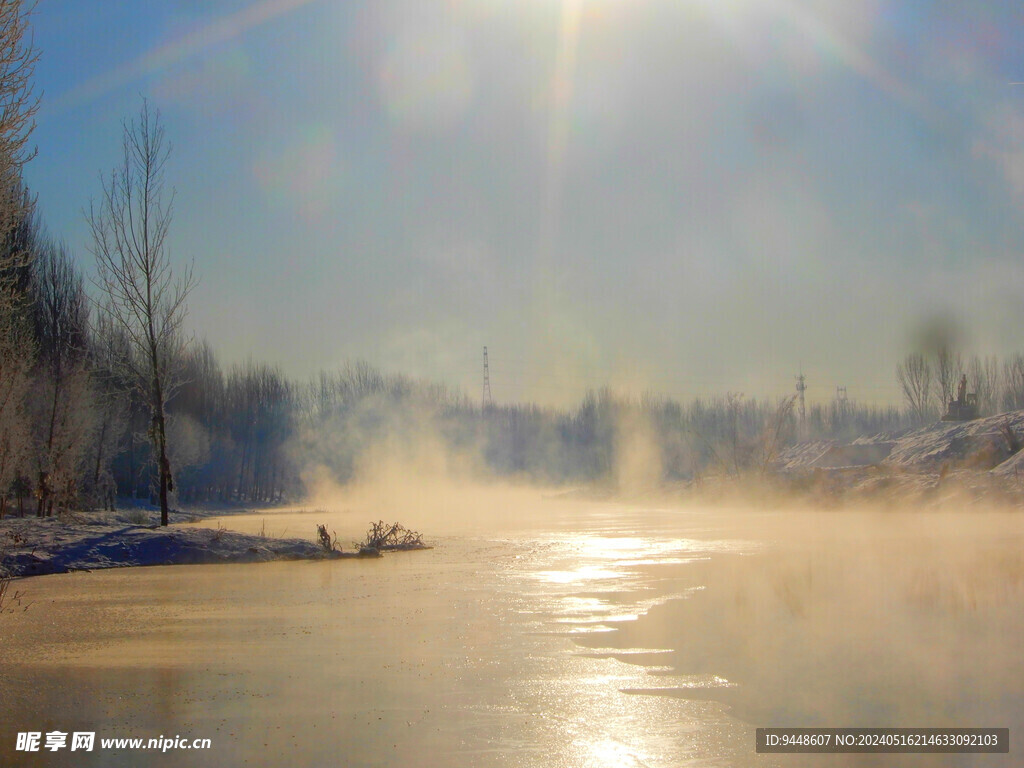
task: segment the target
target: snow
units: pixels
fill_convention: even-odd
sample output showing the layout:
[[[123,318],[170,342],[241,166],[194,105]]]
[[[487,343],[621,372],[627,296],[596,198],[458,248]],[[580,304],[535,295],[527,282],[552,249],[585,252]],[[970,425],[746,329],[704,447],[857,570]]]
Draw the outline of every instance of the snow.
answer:
[[[1020,453],[1013,457],[1002,430],[1008,425],[1024,443],[1024,411],[1014,411],[965,422],[938,422],[910,432],[862,437],[845,444],[834,441],[816,441],[797,444],[782,452],[778,465],[782,470],[827,469],[878,466],[914,471],[938,471],[945,467],[952,469],[988,470],[998,466],[997,473],[1013,473],[1015,466],[1024,469]]]
[[[10,518],[0,521],[0,576],[16,577],[130,566],[220,563],[244,563],[304,559],[333,559],[356,556],[355,553],[327,552],[319,545],[309,540],[255,536],[226,530],[191,526],[185,521],[196,518],[179,512],[172,516],[172,525],[165,527],[137,524],[140,513],[138,509],[113,513],[79,513],[58,518]]]
[[[792,470],[812,467],[817,460],[829,450],[839,443],[834,440],[800,442],[787,448],[780,452],[777,463],[781,469]]]
[[[940,422],[910,433],[897,441],[885,463],[895,466],[922,468],[944,464],[969,465],[973,468],[987,470],[1009,457],[1010,451],[999,428],[1006,423],[1019,432],[1024,424],[1024,410],[965,422]]]

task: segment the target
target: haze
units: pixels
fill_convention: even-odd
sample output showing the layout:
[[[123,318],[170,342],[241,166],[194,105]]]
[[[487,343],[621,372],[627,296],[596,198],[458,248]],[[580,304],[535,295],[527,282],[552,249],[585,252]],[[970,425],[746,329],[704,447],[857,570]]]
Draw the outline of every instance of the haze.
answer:
[[[41,149],[25,174],[49,230],[66,240],[87,271],[89,237],[81,210],[98,194],[97,173],[117,162],[122,118],[137,112],[140,93],[161,110],[174,151],[167,181],[178,189],[171,245],[177,259],[194,258],[203,281],[190,300],[190,321],[228,363],[254,356],[300,378],[353,359],[479,392],[480,347],[490,346],[495,399],[564,404],[603,384],[683,398],[733,389],[766,396],[790,392],[799,367],[808,375],[808,396],[826,398],[841,384],[860,402],[898,403],[893,367],[934,314],[951,318],[971,352],[1004,354],[1019,351],[1022,230],[1018,213],[1024,194],[1024,94],[1019,11],[1014,4],[908,6],[904,3],[488,0],[351,3],[293,0],[91,4],[46,0],[33,17],[42,105],[33,139]]]

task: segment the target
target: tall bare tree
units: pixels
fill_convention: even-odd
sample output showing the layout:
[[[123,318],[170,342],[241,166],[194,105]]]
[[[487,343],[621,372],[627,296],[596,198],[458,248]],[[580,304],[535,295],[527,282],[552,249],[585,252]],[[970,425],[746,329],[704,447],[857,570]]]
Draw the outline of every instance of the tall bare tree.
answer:
[[[85,477],[84,487],[94,503],[113,511],[116,499],[116,488],[111,465],[124,443],[132,411],[131,394],[138,394],[129,380],[125,380],[126,365],[122,362],[133,353],[121,325],[115,325],[107,312],[97,312],[91,329],[89,355],[94,397],[95,421],[92,446],[89,450],[88,471]]]
[[[999,382],[1000,372],[997,358],[993,356],[986,356],[982,358],[977,355],[973,355],[970,360],[968,366],[969,385],[977,395],[978,411],[981,416],[987,416],[996,413],[999,407]]]
[[[98,272],[98,284],[108,300],[99,306],[123,329],[136,353],[126,359],[134,383],[147,400],[151,414],[149,434],[157,464],[162,525],[168,525],[168,493],[174,490],[167,445],[166,404],[176,384],[185,343],[181,326],[187,311],[186,300],[196,282],[191,264],[175,273],[166,245],[172,218],[174,192],[165,189],[165,170],[170,151],[159,116],[144,99],[137,119],[123,123],[123,163],[102,180],[103,189],[100,201],[90,206],[89,217]]]
[[[921,354],[909,354],[897,365],[896,376],[907,404],[908,410],[916,422],[923,423],[928,420],[932,410],[931,406],[932,394],[932,370],[925,356]]]
[[[54,501],[66,506],[71,504],[78,492],[78,470],[92,426],[93,395],[87,364],[88,328],[88,305],[82,278],[63,244],[47,242],[41,245],[33,263],[33,303],[37,352],[37,367],[30,408],[35,426],[35,460],[38,479],[37,496],[37,514],[43,517],[44,509],[52,512]]]
[[[1024,408],[1024,355],[1018,353],[1004,361],[1002,370],[1003,406],[1006,410],[1018,410]]]
[[[34,3],[27,3],[22,0],[0,0],[0,231],[9,232],[30,206],[30,199],[25,195],[22,183],[22,167],[35,156],[35,149],[27,143],[35,126],[34,117],[38,107],[38,100],[33,92],[32,77],[38,54],[32,43],[28,28],[28,18]]]
[[[6,490],[21,471],[21,462],[28,453],[28,433],[24,402],[28,387],[28,376],[34,352],[31,330],[28,325],[24,289],[30,254],[25,242],[19,235],[28,231],[32,202],[22,183],[22,168],[36,153],[28,144],[39,100],[33,94],[32,75],[38,56],[28,31],[28,21],[31,5],[20,0],[0,0],[0,486],[0,515],[6,500]]]

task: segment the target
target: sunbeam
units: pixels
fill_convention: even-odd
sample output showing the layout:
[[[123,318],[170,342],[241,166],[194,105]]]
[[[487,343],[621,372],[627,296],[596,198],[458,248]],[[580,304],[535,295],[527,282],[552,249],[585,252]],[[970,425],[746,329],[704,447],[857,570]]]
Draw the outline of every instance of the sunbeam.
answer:
[[[310,4],[316,0],[261,0],[233,13],[222,16],[162,44],[132,60],[89,79],[45,104],[41,111],[42,115],[58,114],[92,101],[167,68],[217,45],[233,39],[252,29]]]

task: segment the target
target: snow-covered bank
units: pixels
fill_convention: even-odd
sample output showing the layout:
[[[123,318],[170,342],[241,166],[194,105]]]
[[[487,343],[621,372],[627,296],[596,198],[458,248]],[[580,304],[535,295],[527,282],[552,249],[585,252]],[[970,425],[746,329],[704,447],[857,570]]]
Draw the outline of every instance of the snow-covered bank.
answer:
[[[221,528],[215,529],[195,527],[187,523],[196,516],[174,513],[171,526],[163,527],[139,523],[140,510],[114,513],[85,513],[55,518],[10,518],[0,521],[0,576],[21,577],[75,571],[134,566],[222,563],[244,563],[304,559],[335,559],[360,556],[352,552],[328,551],[313,541],[293,538],[276,538],[240,533]]]
[[[964,422],[937,422],[921,428],[898,433],[859,437],[849,442],[830,440],[798,443],[781,452],[772,470],[783,488],[810,492],[815,498],[852,501],[873,500],[931,505],[935,502],[998,504],[1020,505],[1024,500],[1024,450],[1024,411],[1014,411]]]
[[[861,437],[848,443],[831,440],[799,443],[786,449],[779,455],[778,468],[785,470],[812,469],[834,469],[877,465],[913,471],[968,469],[979,471],[1004,470],[1000,465],[1010,460],[1019,461],[1018,450],[1024,439],[1024,410],[1008,412],[964,422],[937,422],[921,428],[896,434],[881,434],[869,437]]]

